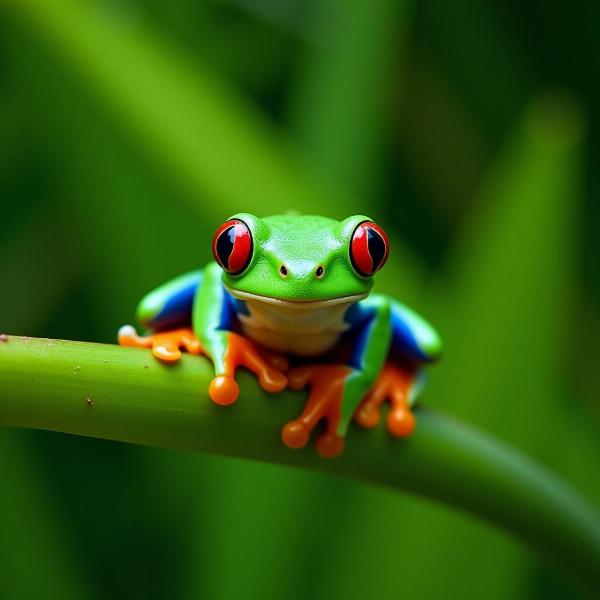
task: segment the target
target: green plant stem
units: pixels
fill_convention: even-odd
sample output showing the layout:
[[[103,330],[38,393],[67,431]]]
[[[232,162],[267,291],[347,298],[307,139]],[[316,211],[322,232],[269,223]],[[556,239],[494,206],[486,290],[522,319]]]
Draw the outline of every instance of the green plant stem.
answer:
[[[311,447],[297,452],[287,449],[278,438],[282,425],[299,413],[305,396],[299,393],[263,394],[249,374],[240,372],[241,397],[235,405],[225,408],[212,404],[206,393],[213,371],[207,359],[186,355],[178,365],[169,367],[156,362],[148,351],[108,345],[10,336],[0,343],[0,424],[43,429],[161,447],[214,453],[308,468],[388,486],[435,499],[482,516],[527,540],[584,580],[600,582],[600,517],[596,510],[565,483],[523,455],[492,438],[449,417],[423,408],[416,409],[417,429],[414,435],[403,441],[390,438],[382,427],[370,431],[350,430],[344,455],[330,461],[317,456]]]

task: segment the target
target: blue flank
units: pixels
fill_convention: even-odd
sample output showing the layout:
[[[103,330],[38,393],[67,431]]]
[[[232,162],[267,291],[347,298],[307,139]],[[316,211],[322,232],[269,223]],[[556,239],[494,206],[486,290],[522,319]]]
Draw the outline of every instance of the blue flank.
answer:
[[[349,366],[355,369],[362,371],[364,368],[364,359],[366,346],[369,340],[370,332],[373,321],[371,318],[366,324],[357,326],[359,332],[354,342],[352,353],[349,360]]]
[[[392,321],[392,348],[396,351],[410,359],[420,362],[431,362],[431,357],[422,350],[419,344],[414,331],[411,328],[408,322],[404,320],[399,312],[395,311],[392,305],[391,319]]]
[[[202,276],[200,272],[197,278],[190,278],[185,285],[177,289],[175,293],[167,297],[165,302],[159,313],[152,319],[144,323],[145,326],[154,330],[166,330],[191,325],[191,319],[193,302],[198,288],[202,281]]]
[[[355,369],[363,371],[365,350],[368,343],[375,309],[363,302],[358,302],[350,307],[344,315],[345,322],[351,325],[350,335],[358,333],[353,340],[353,344],[352,353],[349,360],[349,365]]]
[[[228,299],[235,314],[239,315],[250,316],[250,312],[248,308],[246,303],[242,300],[234,298],[231,294],[227,293]]]
[[[155,317],[143,323],[143,325],[155,331],[162,331],[182,327],[191,326],[193,303],[202,281],[202,274],[198,273],[197,277],[189,278],[182,283],[181,287],[173,287],[170,295],[166,295],[161,309]],[[240,314],[246,315],[250,314],[245,302],[236,299],[223,288],[223,300],[217,330],[232,330],[235,315]]]
[[[423,351],[418,341],[416,333],[394,304],[392,304],[391,316],[392,334],[392,341],[391,348],[409,360],[417,362],[430,362],[433,358]],[[350,361],[350,365],[355,368],[361,368],[366,346],[368,342],[374,310],[371,306],[365,305],[364,301],[350,307],[344,317],[345,322],[351,325],[351,332],[358,332]]]
[[[244,302],[236,299],[223,288],[224,300],[222,303],[221,312],[217,329],[224,331],[233,331],[233,321],[236,314],[250,314]]]

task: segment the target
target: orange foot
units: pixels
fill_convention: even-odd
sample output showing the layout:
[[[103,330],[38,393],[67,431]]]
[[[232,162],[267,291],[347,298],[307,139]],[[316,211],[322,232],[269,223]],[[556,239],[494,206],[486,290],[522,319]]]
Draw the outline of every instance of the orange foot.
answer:
[[[224,372],[216,376],[212,381],[209,387],[209,395],[214,402],[220,405],[229,405],[236,401],[239,395],[239,387],[234,378],[238,367],[243,366],[257,375],[260,386],[267,392],[280,392],[287,386],[288,379],[284,372],[288,367],[287,359],[280,355],[264,350],[259,350],[257,346],[247,338],[230,331],[227,335],[227,350],[224,357]]]
[[[356,422],[366,428],[373,428],[380,422],[381,406],[387,398],[391,404],[391,408],[387,418],[387,429],[393,435],[399,437],[405,437],[411,434],[415,426],[415,420],[408,403],[410,388],[414,381],[415,373],[387,362],[382,370],[375,384],[359,406],[354,417]]]
[[[151,348],[153,356],[166,363],[172,364],[180,360],[182,355],[181,350],[182,348],[191,354],[199,355],[203,353],[203,349],[200,342],[196,337],[192,330],[188,328],[184,328],[161,332],[146,336],[139,336],[131,325],[125,325],[119,329],[118,336],[119,345],[131,347]]]
[[[337,427],[340,421],[342,403],[345,379],[351,371],[350,367],[339,365],[312,365],[295,368],[288,373],[290,389],[301,389],[309,385],[310,389],[309,397],[302,413],[298,419],[288,422],[282,430],[282,440],[289,447],[295,449],[305,447],[312,431],[321,418],[326,418],[326,431],[316,440],[316,449],[322,456],[330,458],[336,456],[341,453],[344,447],[344,440],[337,433]]]

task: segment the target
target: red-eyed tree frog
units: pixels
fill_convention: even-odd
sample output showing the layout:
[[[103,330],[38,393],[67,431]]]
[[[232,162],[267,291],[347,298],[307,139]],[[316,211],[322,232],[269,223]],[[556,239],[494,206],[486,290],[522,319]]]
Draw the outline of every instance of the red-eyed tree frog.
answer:
[[[262,388],[270,392],[307,387],[311,388],[303,413],[282,428],[282,440],[289,448],[305,447],[316,424],[323,419],[326,427],[315,443],[319,454],[332,458],[343,450],[345,434],[352,419],[366,428],[377,425],[384,400],[391,402],[386,428],[395,436],[408,436],[415,426],[411,408],[423,384],[423,366],[436,360],[441,354],[441,339],[434,329],[412,310],[386,295],[370,294],[374,274],[384,266],[390,249],[385,231],[366,216],[352,216],[340,222],[320,216],[280,215],[261,218],[242,212],[231,217],[216,231],[212,246],[215,261],[203,269],[182,275],[149,293],[138,305],[137,318],[150,335],[138,336],[132,326],[123,326],[118,333],[121,345],[151,348],[154,357],[169,364],[178,361],[182,350],[210,357],[216,374],[208,389],[211,400],[222,406],[236,402],[240,391],[234,376],[239,365],[255,373]]]

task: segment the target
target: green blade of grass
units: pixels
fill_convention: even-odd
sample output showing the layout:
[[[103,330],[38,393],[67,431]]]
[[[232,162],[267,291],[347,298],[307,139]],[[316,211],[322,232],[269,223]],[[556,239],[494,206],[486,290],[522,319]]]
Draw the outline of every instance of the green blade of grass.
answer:
[[[76,279],[77,257],[63,236],[57,236],[56,231],[61,226],[53,221],[48,213],[43,213],[22,226],[20,230],[8,232],[0,256],[0,279],[2,283],[0,297],[0,332],[13,332],[22,331],[35,332],[72,289]],[[44,296],[41,302],[39,290],[44,290]]]
[[[424,202],[428,203],[441,219],[450,224],[454,224],[462,217],[489,160],[488,143],[449,77],[434,62],[423,50],[412,60],[409,81],[403,101],[399,127],[398,142],[403,160],[411,171]]]
[[[502,29],[499,6],[487,6],[475,0],[464,0],[459,3],[449,3],[442,0],[435,0],[423,6],[423,26],[431,32],[428,38],[431,42],[433,55],[443,71],[451,76],[457,82],[468,109],[476,116],[489,137],[499,139],[519,112],[521,103],[526,100],[530,85],[519,68],[524,59]]]
[[[350,188],[373,199],[374,176],[381,157],[379,140],[383,132],[385,115],[384,94],[391,86],[398,67],[403,39],[407,36],[408,13],[411,9],[409,0],[398,2],[379,0],[367,3],[357,0],[342,3],[327,1],[316,3],[314,16],[315,36],[322,41],[321,45],[309,49],[309,57],[301,71],[300,79],[291,101],[292,120],[299,137],[312,157],[325,167],[330,174]]]
[[[517,443],[538,447],[547,425],[540,415],[547,414],[550,396],[561,378],[560,368],[574,288],[572,279],[575,269],[574,242],[574,222],[580,202],[578,186],[581,164],[582,122],[576,108],[561,98],[547,97],[531,107],[490,174],[477,203],[479,207],[451,257],[445,284],[451,289],[438,292],[446,309],[438,321],[445,332],[447,356],[433,383],[432,394],[438,404],[452,398],[452,407],[457,414],[471,418]],[[480,397],[490,398],[487,404],[481,404]]]
[[[252,198],[255,206],[281,206],[282,210],[299,208],[331,214],[357,206],[356,198],[348,197],[311,167],[284,137],[255,109],[238,95],[231,86],[215,77],[203,64],[188,62],[142,26],[120,21],[106,10],[91,3],[82,4],[65,0],[49,3],[37,0],[9,3],[9,9],[35,28],[68,65],[128,132],[192,193],[204,192],[213,201],[204,211],[213,215],[248,210],[248,198]]]
[[[577,108],[561,98],[549,97],[532,104],[491,170],[476,204],[477,208],[451,256],[444,287],[436,290],[443,307],[436,320],[444,332],[446,357],[432,381],[431,401],[475,422],[550,461],[556,449],[556,431],[570,427],[558,406],[561,400],[561,382],[568,374],[560,367],[568,322],[564,318],[571,313],[572,277],[575,267],[574,250],[574,220],[580,201],[578,186],[581,159],[582,122]],[[494,559],[482,575],[482,579],[497,581],[494,592],[507,598],[523,593],[523,582],[529,562],[509,547],[499,547],[492,551]],[[439,523],[434,521],[429,524],[431,533],[437,530],[436,544],[427,555],[432,565],[422,585],[431,593],[435,590],[432,581],[448,576],[448,556],[461,532],[451,527],[439,528]],[[471,548],[486,548],[486,536],[474,530],[465,543]],[[577,437],[577,430],[573,427],[571,437]]]

